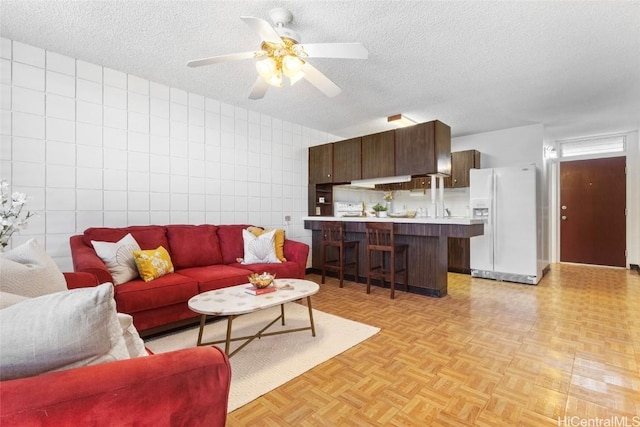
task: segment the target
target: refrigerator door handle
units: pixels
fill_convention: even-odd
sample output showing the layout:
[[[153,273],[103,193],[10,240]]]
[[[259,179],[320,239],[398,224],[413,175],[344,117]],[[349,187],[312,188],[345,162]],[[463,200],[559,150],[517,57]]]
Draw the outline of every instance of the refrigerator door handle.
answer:
[[[492,170],[489,176],[489,188],[490,192],[489,203],[489,214],[487,219],[487,223],[489,227],[489,241],[488,260],[492,270],[493,269],[494,261],[494,223],[493,219],[494,211],[494,203],[493,199],[495,196],[495,191],[494,174]]]
[[[493,225],[492,228],[492,257],[491,262],[493,267],[495,268],[495,258],[498,251],[497,245],[498,227],[497,209],[498,201],[498,177],[495,171],[492,175],[493,179],[492,198],[492,202],[491,213]]]

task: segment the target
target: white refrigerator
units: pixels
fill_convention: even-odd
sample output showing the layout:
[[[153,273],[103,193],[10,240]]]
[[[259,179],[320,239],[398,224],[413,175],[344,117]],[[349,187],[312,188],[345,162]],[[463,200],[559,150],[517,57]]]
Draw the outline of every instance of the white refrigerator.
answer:
[[[521,167],[510,167],[470,170],[470,205],[472,217],[485,220],[484,235],[472,237],[470,241],[470,264],[472,276],[491,279],[529,284],[537,284],[542,277],[540,258],[540,245],[538,241],[538,233],[540,226],[540,214],[537,199],[537,171],[534,164]]]

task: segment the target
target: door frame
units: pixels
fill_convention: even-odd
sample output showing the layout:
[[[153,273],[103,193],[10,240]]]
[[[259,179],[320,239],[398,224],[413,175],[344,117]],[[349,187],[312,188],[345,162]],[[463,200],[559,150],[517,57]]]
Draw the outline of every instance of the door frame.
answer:
[[[635,150],[629,147],[629,137],[626,141],[625,152],[608,153],[596,156],[576,156],[569,159],[555,159],[547,164],[549,175],[549,188],[550,192],[549,197],[549,220],[551,240],[550,259],[552,263],[560,263],[560,163],[564,161],[572,161],[616,157],[626,157],[627,181],[627,193],[625,202],[627,211],[626,220],[625,268],[629,269],[630,263],[638,263],[631,258],[632,254],[630,247],[633,243],[630,239],[630,233],[635,233],[631,225],[633,217],[638,215],[635,209],[631,209],[630,202],[630,192],[634,187],[630,187],[633,183],[633,176],[637,175],[638,171],[630,172],[629,164],[632,159],[638,157],[638,146]],[[610,268],[622,268],[620,267],[607,267]],[[637,138],[634,144],[638,144]]]

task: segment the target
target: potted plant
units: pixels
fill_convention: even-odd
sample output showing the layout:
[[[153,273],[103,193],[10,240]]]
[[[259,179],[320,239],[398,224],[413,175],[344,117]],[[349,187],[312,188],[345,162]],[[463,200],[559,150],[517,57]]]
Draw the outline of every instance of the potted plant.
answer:
[[[387,215],[387,207],[379,203],[378,203],[371,208],[376,212],[376,216],[379,217],[386,217]]]

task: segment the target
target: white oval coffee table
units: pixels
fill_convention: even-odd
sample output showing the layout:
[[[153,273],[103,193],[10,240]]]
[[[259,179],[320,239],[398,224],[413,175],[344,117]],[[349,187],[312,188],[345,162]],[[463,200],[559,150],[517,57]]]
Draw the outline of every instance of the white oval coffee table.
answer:
[[[202,293],[193,297],[188,301],[188,305],[191,310],[202,315],[201,316],[197,345],[202,346],[225,342],[225,352],[230,358],[256,338],[300,331],[310,330],[315,338],[315,328],[310,297],[319,291],[319,285],[311,281],[300,279],[275,279],[276,291],[260,295],[252,295],[246,292],[247,288],[252,287],[249,283]],[[277,305],[281,305],[281,312],[279,316],[255,334],[250,336],[237,337],[231,338],[232,322],[237,316],[269,308]],[[306,297],[309,315],[310,326],[274,332],[264,332],[278,320],[285,326],[285,316],[284,307],[285,303],[302,299]],[[207,316],[227,316],[227,328],[225,340],[212,341],[203,343],[202,337]],[[240,346],[230,353],[230,342],[245,340]]]

